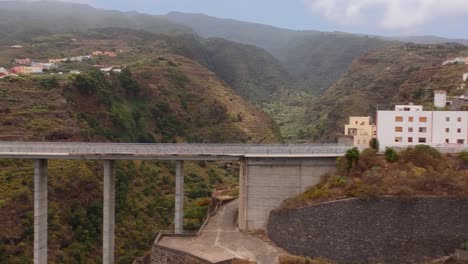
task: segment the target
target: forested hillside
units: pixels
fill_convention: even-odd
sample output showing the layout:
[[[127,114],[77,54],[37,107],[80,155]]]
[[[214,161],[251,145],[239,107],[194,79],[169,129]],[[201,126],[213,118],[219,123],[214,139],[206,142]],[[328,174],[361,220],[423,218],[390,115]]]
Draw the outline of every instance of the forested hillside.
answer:
[[[37,75],[9,77],[0,80],[0,140],[32,140],[142,142],[233,142],[273,143],[281,140],[277,127],[270,117],[258,111],[239,96],[210,70],[193,60],[175,52],[171,42],[165,37],[137,31],[117,29],[102,29],[70,34],[48,36],[34,39],[32,43],[23,43],[24,49],[5,49],[0,52],[0,65],[10,67],[13,58],[27,56],[40,59],[86,54],[96,50],[123,50],[115,57],[100,56],[86,62],[67,62],[51,72],[64,71],[64,75]],[[101,263],[102,201],[102,163],[94,161],[50,161],[49,169],[49,263]],[[139,162],[118,162],[116,171],[117,183],[117,211],[116,241],[117,263],[129,263],[149,249],[158,230],[171,228],[174,198],[174,164],[170,162],[143,161]],[[33,218],[33,163],[29,161],[0,160],[0,263],[29,263],[32,258]],[[203,219],[211,190],[216,187],[237,184],[237,170],[235,164],[188,162],[186,166],[186,206],[185,225],[187,229],[197,228]],[[121,73],[113,71],[108,75],[97,69],[93,64],[125,66]],[[72,69],[79,69],[82,74],[74,75],[66,73]]]
[[[434,45],[420,45],[408,44],[404,46],[389,48],[369,53],[355,60],[343,77],[339,80],[320,97],[309,105],[306,114],[309,124],[308,130],[309,136],[322,141],[334,141],[337,135],[341,133],[349,115],[369,115],[374,116],[377,109],[385,109],[389,110],[397,103],[407,103],[412,102],[431,107],[433,98],[433,91],[440,89],[447,90],[450,95],[459,95],[465,91],[456,89],[462,85],[462,74],[468,71],[468,65],[442,65],[443,61],[462,55],[468,54],[468,47],[456,44]]]

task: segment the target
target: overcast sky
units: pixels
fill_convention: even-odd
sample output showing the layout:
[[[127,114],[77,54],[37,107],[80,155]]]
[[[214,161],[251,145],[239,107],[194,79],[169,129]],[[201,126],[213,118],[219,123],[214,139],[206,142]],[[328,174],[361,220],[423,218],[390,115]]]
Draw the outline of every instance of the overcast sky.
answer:
[[[356,33],[373,34],[390,36],[399,35],[435,35],[454,38],[468,38],[468,0],[69,0],[75,2],[84,2],[100,8],[121,10],[125,11],[134,10],[154,14],[164,14],[171,11],[202,13],[213,16],[255,22],[293,29],[312,29],[326,31],[331,31],[335,30]]]

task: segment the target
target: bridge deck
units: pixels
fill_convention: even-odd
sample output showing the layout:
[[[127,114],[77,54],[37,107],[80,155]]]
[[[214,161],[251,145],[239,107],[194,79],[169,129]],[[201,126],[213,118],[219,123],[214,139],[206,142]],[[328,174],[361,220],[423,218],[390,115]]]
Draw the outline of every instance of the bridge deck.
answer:
[[[245,144],[158,144],[123,143],[63,142],[6,142],[4,141],[0,143],[0,158],[50,159],[109,159],[116,160],[120,159],[131,160],[145,160],[150,159],[173,160],[237,160],[242,157],[258,157],[271,158],[278,157],[283,158],[287,157],[291,158],[324,157],[335,157],[342,156],[350,147],[345,145],[337,144],[287,144],[267,145]]]

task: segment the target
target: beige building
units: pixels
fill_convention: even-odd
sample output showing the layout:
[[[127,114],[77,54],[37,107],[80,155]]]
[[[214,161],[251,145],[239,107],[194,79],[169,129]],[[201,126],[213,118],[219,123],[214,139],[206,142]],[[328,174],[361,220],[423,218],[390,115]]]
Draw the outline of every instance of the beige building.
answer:
[[[372,124],[371,117],[367,116],[368,117],[349,117],[349,124],[345,125],[345,132],[344,132],[346,136],[351,136],[353,139],[353,145],[359,149],[363,149],[368,148],[371,140],[376,137],[376,126]]]

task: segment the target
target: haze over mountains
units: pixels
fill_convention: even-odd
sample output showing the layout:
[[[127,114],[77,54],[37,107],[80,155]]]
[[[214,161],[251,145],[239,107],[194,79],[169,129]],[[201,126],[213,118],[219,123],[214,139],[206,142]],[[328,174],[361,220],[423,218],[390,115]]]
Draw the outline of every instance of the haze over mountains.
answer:
[[[264,49],[280,61],[284,71],[288,73],[293,78],[295,82],[288,81],[290,87],[302,89],[312,93],[319,94],[329,87],[340,77],[355,58],[370,51],[390,46],[395,44],[394,40],[411,41],[417,43],[440,43],[450,41],[466,44],[467,40],[452,40],[435,37],[423,37],[381,38],[373,36],[365,36],[336,32],[322,32],[314,30],[308,30],[300,31],[278,28],[271,26],[228,19],[215,18],[201,14],[192,14],[173,12],[163,16],[148,15],[135,12],[122,12],[97,9],[88,5],[50,1],[29,2],[7,1],[0,1],[0,26],[5,29],[0,32],[0,43],[12,43],[19,40],[27,40],[37,36],[74,31],[87,28],[95,28],[118,27],[143,30],[154,33],[169,35],[196,34],[206,38],[222,38],[229,41],[252,45]],[[252,89],[252,87],[244,87],[240,90]],[[246,94],[254,94],[257,92],[247,92]],[[258,93],[264,94],[265,90]]]

